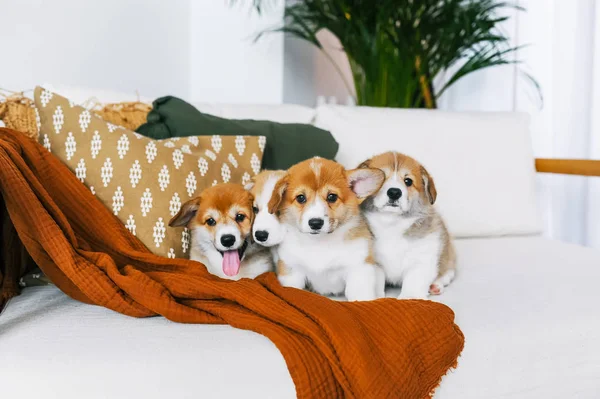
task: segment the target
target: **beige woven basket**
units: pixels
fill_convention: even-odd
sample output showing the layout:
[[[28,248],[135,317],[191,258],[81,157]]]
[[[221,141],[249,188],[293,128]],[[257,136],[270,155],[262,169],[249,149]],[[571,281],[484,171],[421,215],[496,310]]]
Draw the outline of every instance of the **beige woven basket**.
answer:
[[[146,122],[147,116],[152,109],[151,105],[139,102],[124,102],[122,103],[114,103],[101,105],[97,108],[94,108],[94,112],[101,118],[114,124],[122,126],[133,131]]]
[[[24,96],[24,92],[16,92],[0,91],[0,118],[7,127],[24,133],[28,136],[37,140],[39,135],[36,119],[36,112],[33,100]],[[96,115],[105,120],[111,123],[122,126],[130,130],[135,130],[145,122],[148,114],[153,107],[148,104],[140,102],[130,102],[103,104],[93,101],[87,101],[92,103],[91,108]]]
[[[37,139],[39,135],[36,120],[36,115],[34,105],[32,100],[24,96],[23,92],[6,95],[0,92],[0,118],[8,128],[22,132],[32,138]],[[1,100],[3,96],[5,100]]]

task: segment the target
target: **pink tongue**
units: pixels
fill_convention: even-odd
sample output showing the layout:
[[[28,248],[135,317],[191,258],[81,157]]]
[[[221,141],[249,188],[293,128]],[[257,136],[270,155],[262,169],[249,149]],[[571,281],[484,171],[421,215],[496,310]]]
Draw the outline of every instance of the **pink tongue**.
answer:
[[[238,274],[240,266],[240,259],[239,254],[237,250],[233,250],[231,251],[225,251],[223,254],[223,261],[222,265],[223,271],[227,276],[234,276]]]

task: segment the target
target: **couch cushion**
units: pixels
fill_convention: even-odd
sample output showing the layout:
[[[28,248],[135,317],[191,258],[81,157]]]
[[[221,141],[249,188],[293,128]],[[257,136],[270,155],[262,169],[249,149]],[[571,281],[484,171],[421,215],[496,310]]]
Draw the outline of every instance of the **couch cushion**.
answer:
[[[165,397],[250,398],[294,398],[295,390],[284,361],[276,347],[267,339],[255,333],[226,326],[176,324],[159,317],[144,319],[130,318],[103,308],[82,304],[68,298],[54,287],[25,288],[22,295],[11,300],[0,318],[0,374],[3,378],[2,393],[10,397],[22,394],[26,386],[28,397],[45,397],[50,392],[60,392],[62,398],[101,397],[122,398],[143,397],[148,399]],[[600,387],[600,362],[596,361],[600,350],[600,319],[596,316],[600,293],[597,286],[600,276],[600,252],[537,237],[506,238],[457,240],[459,267],[456,279],[437,300],[451,306],[466,338],[464,351],[458,361],[458,368],[444,377],[435,397],[440,399],[561,398],[597,398]],[[398,289],[389,289],[388,296],[398,295]]]
[[[455,113],[439,111],[388,109],[363,107],[326,106],[318,107],[315,123],[318,127],[331,131],[340,146],[336,159],[347,167],[352,168],[372,156],[385,151],[395,150],[414,157],[422,163],[434,178],[438,193],[438,207],[447,220],[450,231],[458,237],[535,234],[541,231],[536,205],[535,180],[535,169],[528,128],[528,115],[515,113]]]
[[[45,397],[49,394],[60,392],[60,397],[65,399],[126,398],[295,398],[295,388],[282,355],[268,338],[250,331],[236,329],[227,325],[207,325],[179,324],[160,317],[144,319],[131,318],[104,308],[80,303],[69,298],[53,286],[25,288],[21,296],[11,300],[0,318],[0,369],[3,397]]]
[[[524,399],[555,398],[600,398],[600,320],[598,308],[600,297],[598,286],[600,279],[600,251],[537,237],[512,237],[508,238],[457,240],[459,265],[457,278],[439,300],[455,310],[457,323],[465,334],[465,347],[458,361],[459,367],[445,377],[435,397],[441,399],[519,398]]]

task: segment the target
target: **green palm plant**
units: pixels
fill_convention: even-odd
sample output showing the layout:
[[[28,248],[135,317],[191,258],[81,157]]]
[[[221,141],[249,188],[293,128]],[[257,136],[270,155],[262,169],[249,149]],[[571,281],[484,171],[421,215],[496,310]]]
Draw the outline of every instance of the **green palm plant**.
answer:
[[[357,105],[416,108],[436,108],[438,99],[451,86],[463,77],[480,70],[494,66],[519,63],[514,56],[519,47],[511,46],[509,39],[498,26],[509,18],[502,12],[512,9],[523,11],[521,7],[508,2],[495,0],[298,0],[285,3],[285,16],[283,25],[261,33],[258,37],[267,32],[283,32],[311,43],[326,53],[316,34],[325,28],[338,38],[349,60],[353,78]],[[264,12],[267,4],[275,0],[251,0],[253,6],[260,12]],[[525,73],[526,78],[539,90],[537,81]],[[434,85],[434,78],[444,75],[441,84]],[[351,93],[350,84],[345,81]]]

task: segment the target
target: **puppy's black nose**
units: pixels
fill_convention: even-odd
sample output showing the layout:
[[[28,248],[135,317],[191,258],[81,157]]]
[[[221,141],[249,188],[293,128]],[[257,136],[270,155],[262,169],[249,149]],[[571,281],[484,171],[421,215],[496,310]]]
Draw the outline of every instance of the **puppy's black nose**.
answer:
[[[226,234],[222,236],[221,235],[220,241],[223,246],[227,248],[233,246],[236,240],[235,236],[231,234]]]
[[[389,188],[387,192],[387,197],[388,195],[389,199],[394,201],[399,199],[402,195],[402,193],[401,189],[397,188]]]
[[[324,220],[320,218],[311,218],[308,222],[308,224],[312,230],[318,230],[322,228],[324,224]]]
[[[256,240],[260,242],[264,242],[268,239],[269,233],[266,231],[259,230],[261,231],[256,231],[254,235],[255,235]]]

